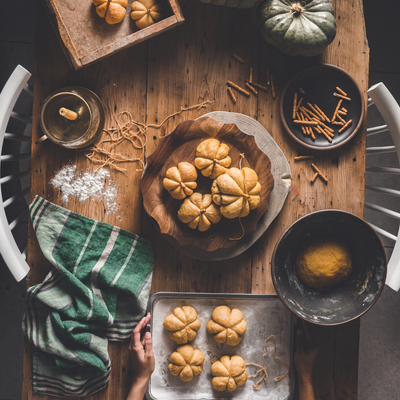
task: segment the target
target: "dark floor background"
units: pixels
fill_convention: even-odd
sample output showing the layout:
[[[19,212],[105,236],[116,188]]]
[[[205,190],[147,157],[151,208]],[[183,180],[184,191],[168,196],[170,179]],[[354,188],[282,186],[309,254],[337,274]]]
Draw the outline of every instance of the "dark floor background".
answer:
[[[400,294],[386,287],[378,301],[371,310],[361,318],[359,371],[359,390],[358,399],[363,400],[400,400],[399,368],[400,360]],[[21,400],[22,372],[22,352],[23,340],[20,324],[25,298],[25,282],[16,283],[2,261],[0,263],[0,400]],[[383,81],[400,103],[400,34],[399,21],[400,2],[396,0],[376,1],[364,0],[364,9],[370,53],[370,85]],[[30,71],[34,70],[35,15],[37,3],[33,0],[1,0],[0,19],[0,90],[16,66],[20,64]],[[373,212],[366,210],[365,218],[397,235],[398,223],[380,217]],[[382,203],[400,211],[400,202],[396,199],[367,192],[366,197],[369,201]],[[388,166],[398,166],[397,156],[383,156],[366,162],[371,163],[381,161]],[[382,135],[378,138],[372,138],[366,143],[373,145],[390,143],[390,135]],[[400,188],[400,180],[388,176],[383,183],[381,178],[379,184]],[[369,112],[369,124],[376,123],[379,118],[375,113]],[[384,238],[384,243],[389,255],[394,244]],[[374,182],[375,176],[366,176],[367,182]],[[338,393],[337,399],[341,398]]]

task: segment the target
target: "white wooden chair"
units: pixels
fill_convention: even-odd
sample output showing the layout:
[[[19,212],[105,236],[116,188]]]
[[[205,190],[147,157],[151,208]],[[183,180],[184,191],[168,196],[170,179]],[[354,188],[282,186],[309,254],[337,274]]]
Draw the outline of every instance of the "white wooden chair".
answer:
[[[393,144],[389,146],[367,147],[366,154],[368,160],[372,157],[390,153],[397,153],[398,160],[400,160],[400,107],[392,95],[383,83],[379,83],[368,89],[368,107],[375,105],[384,120],[384,124],[374,127],[367,128],[367,137],[389,131]],[[377,233],[395,242],[388,264],[388,268],[386,284],[394,290],[398,291],[400,287],[400,228],[397,236],[378,226],[371,224]],[[400,221],[400,213],[381,205],[372,203],[367,201],[368,196],[366,195],[365,207],[376,212],[382,213],[383,218],[389,217]],[[376,166],[366,166],[366,174],[378,174],[379,176],[378,181],[384,181],[382,174],[387,174],[400,176],[400,168]],[[376,185],[366,184],[366,191],[370,190],[378,193],[382,196],[390,195],[400,198],[400,191],[395,189]],[[368,175],[365,180],[368,181]]]
[[[1,187],[0,204],[0,253],[5,263],[17,281],[22,280],[28,273],[29,267],[25,260],[26,256],[26,249],[20,248],[26,245],[27,239],[27,233],[23,235],[26,239],[21,241],[20,225],[25,223],[25,229],[21,232],[26,232],[29,210],[27,200],[29,195],[30,159],[30,148],[32,121],[31,116],[24,115],[16,111],[15,106],[24,90],[30,97],[30,101],[34,91],[27,83],[31,74],[18,64],[0,94],[0,148],[1,152],[0,165],[0,183]]]

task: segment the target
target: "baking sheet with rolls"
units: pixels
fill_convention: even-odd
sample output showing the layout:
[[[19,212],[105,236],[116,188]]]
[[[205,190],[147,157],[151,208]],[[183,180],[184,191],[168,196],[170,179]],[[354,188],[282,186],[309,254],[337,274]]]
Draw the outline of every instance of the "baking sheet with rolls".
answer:
[[[268,340],[268,354],[265,359],[264,366],[268,370],[269,380],[261,382],[261,390],[255,390],[253,386],[261,377],[261,373],[255,378],[248,378],[247,382],[232,392],[215,390],[211,383],[211,353],[214,361],[225,355],[231,356],[238,355],[242,357],[246,363],[262,364],[262,355],[266,352],[265,341],[269,335],[275,335],[277,345],[275,357],[290,367],[292,363],[292,354],[293,316],[276,295],[226,294],[192,293],[155,293],[150,299],[149,307],[152,317],[150,322],[156,366],[147,389],[148,398],[155,400],[178,399],[182,400],[203,399],[224,399],[281,400],[292,399],[294,392],[294,376],[291,368],[289,375],[278,382],[273,381],[275,377],[284,375],[288,369],[273,359],[274,339]],[[166,316],[172,313],[175,307],[190,306],[195,308],[201,323],[201,327],[193,341],[189,342],[194,348],[202,351],[205,357],[202,373],[188,382],[184,382],[178,377],[172,376],[168,370],[169,358],[179,345],[170,339],[167,331],[163,326],[163,322]],[[230,308],[239,308],[248,326],[241,342],[236,346],[216,343],[212,335],[207,332],[206,327],[214,308],[224,304]],[[246,368],[248,375],[253,375],[260,368],[248,365]]]

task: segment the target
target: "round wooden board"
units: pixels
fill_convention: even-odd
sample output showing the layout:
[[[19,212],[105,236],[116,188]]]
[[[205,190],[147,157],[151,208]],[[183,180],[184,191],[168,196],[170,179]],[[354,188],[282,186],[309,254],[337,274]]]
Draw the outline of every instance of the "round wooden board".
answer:
[[[185,254],[204,260],[218,260],[231,258],[241,253],[251,246],[261,235],[280,211],[286,198],[290,181],[290,168],[282,152],[265,129],[255,120],[245,115],[225,112],[213,112],[195,121],[186,121],[178,125],[172,133],[162,138],[157,148],[147,159],[147,166],[142,178],[141,187],[145,209],[163,235],[172,245]],[[182,161],[193,162],[197,145],[203,140],[210,137],[215,137],[228,144],[233,167],[239,167],[240,153],[246,154],[241,166],[249,166],[257,172],[262,189],[260,206],[242,221],[245,231],[244,237],[237,242],[228,239],[241,236],[242,231],[238,219],[232,220],[223,219],[204,233],[191,229],[178,220],[177,213],[182,201],[174,200],[162,186],[162,181],[168,168]],[[197,181],[200,193],[210,193],[212,181],[200,174]]]

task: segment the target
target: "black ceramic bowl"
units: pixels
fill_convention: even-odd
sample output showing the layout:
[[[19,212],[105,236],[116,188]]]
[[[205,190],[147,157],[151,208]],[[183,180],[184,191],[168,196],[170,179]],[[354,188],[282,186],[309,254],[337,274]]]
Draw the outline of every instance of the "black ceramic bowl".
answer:
[[[361,219],[353,214],[338,210],[321,210],[306,215],[297,220],[285,231],[276,244],[272,258],[272,276],[275,289],[284,304],[297,316],[312,323],[323,325],[335,325],[347,322],[361,316],[375,303],[383,289],[386,277],[387,262],[384,248],[380,239],[371,226]],[[296,273],[295,262],[298,252],[309,242],[325,236],[340,239],[346,244],[351,253],[353,269],[349,277],[343,282],[326,289],[313,289],[302,282]]]
[[[358,131],[363,122],[365,109],[365,104],[363,95],[358,85],[350,75],[344,70],[336,66],[326,64],[322,64],[307,69],[301,72],[288,82],[283,91],[280,106],[280,113],[282,122],[285,129],[294,140],[307,148],[315,150],[329,150],[337,148],[348,142]],[[339,98],[333,95],[337,86],[346,92],[351,101],[343,100],[342,106],[348,110],[348,115],[343,117],[347,121],[351,119],[352,123],[340,133],[338,131],[341,126],[328,124],[335,132],[332,144],[322,135],[315,132],[316,139],[312,140],[311,136],[304,136],[300,125],[293,122],[292,117],[293,103],[294,93],[297,92],[298,98],[303,97],[302,105],[309,107],[306,103],[316,104],[325,112],[328,118],[331,118],[337,105]],[[303,88],[306,94],[302,94],[298,88]]]

